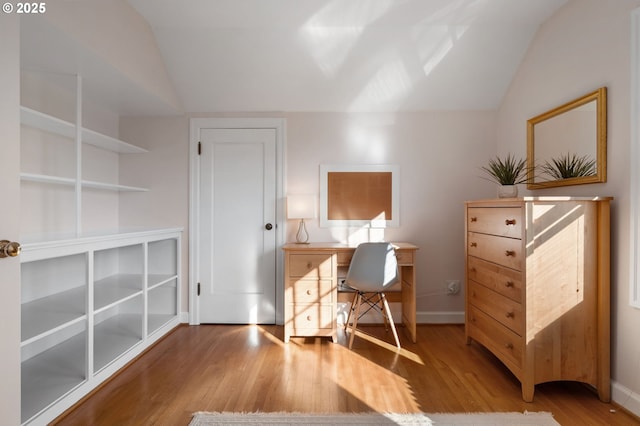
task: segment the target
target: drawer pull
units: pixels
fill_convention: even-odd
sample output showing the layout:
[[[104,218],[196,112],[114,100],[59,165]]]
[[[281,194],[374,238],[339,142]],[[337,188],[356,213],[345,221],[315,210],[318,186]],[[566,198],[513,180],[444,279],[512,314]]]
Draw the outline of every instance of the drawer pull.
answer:
[[[470,220],[470,222],[477,222],[477,217],[471,217]]]
[[[508,318],[514,318],[515,316],[514,312],[512,311],[508,312],[504,315]]]
[[[313,265],[312,266],[312,262],[308,262],[307,265],[307,269],[311,269]]]
[[[505,348],[510,349],[510,350],[514,348],[514,345],[513,344],[509,342],[510,343],[506,343],[505,346]]]
[[[511,250],[506,250],[505,252],[505,256],[510,257],[515,257],[516,253],[515,251]]]
[[[516,219],[506,219],[505,221],[505,225],[509,226],[510,225],[516,225]]]
[[[477,247],[477,243],[475,242],[471,242],[470,245],[470,247]]]
[[[508,281],[505,283],[505,287],[510,288],[514,287],[514,282],[512,281]]]
[[[307,295],[311,295],[311,290],[309,289],[307,289],[306,293]]]
[[[312,319],[310,315],[309,315],[306,317],[307,321],[311,321]]]

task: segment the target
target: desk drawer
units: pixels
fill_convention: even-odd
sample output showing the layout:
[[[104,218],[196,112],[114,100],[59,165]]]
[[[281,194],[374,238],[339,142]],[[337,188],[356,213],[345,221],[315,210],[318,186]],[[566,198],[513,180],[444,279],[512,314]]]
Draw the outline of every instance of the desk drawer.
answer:
[[[398,264],[403,265],[414,265],[414,250],[407,250],[397,249],[395,252]],[[350,265],[355,250],[350,251],[339,251],[337,254],[337,264],[340,266],[346,266]]]
[[[334,315],[334,311],[332,305],[312,304],[297,304],[292,306],[294,315],[292,320],[294,329],[332,329],[335,320]]]
[[[469,281],[469,293],[468,297],[470,303],[522,337],[524,329],[524,321],[522,309],[522,305],[483,286],[473,281]]]
[[[414,250],[402,250],[400,249],[395,251],[396,255],[397,261],[399,265],[413,265],[414,263]]]
[[[489,261],[520,271],[522,271],[524,266],[524,254],[521,240],[490,235],[480,233],[468,232],[468,254]]]
[[[467,257],[468,278],[477,282],[519,303],[522,303],[522,289],[523,285],[522,272],[500,266],[494,263],[488,262],[472,256]]]
[[[333,302],[333,282],[329,279],[310,280],[304,279],[293,282],[287,289],[287,300],[291,303],[301,303],[305,304],[314,303],[322,303],[329,304]]]
[[[350,265],[353,256],[354,250],[350,250],[348,251],[338,251],[337,254],[337,264],[341,266],[346,266]]]
[[[333,275],[332,254],[308,254],[289,254],[289,276],[294,277],[319,278],[331,278]]]
[[[522,238],[522,209],[518,207],[503,207],[499,208],[479,207],[469,207],[467,213],[468,217],[467,230],[473,232],[477,232],[513,238]]]

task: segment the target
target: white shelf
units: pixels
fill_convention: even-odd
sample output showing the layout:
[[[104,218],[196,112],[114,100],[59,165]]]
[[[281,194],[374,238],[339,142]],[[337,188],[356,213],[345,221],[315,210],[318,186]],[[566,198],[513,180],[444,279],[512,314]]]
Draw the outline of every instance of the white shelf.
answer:
[[[21,180],[42,183],[71,186],[75,186],[76,180],[73,178],[69,178],[47,175],[28,173],[21,173],[20,176]],[[89,188],[114,191],[133,192],[145,192],[149,190],[147,188],[128,186],[116,184],[105,183],[93,181],[83,180],[81,184],[83,188]]]
[[[22,346],[26,345],[37,339],[53,333],[66,326],[74,324],[81,320],[85,319],[86,287],[79,287],[29,302],[21,305],[21,336]]]
[[[47,131],[55,134],[74,139],[76,135],[76,125],[60,119],[40,112],[26,107],[21,107],[21,122],[26,125],[32,127]],[[94,131],[86,128],[82,128],[81,133],[82,142],[102,149],[120,153],[141,153],[148,152],[147,150],[109,136]]]
[[[31,418],[86,381],[86,333],[83,332],[22,363],[21,370],[22,402],[21,414],[23,423]]]
[[[149,190],[147,188],[128,186],[116,184],[112,184],[93,181],[83,180],[81,185],[86,188],[100,189],[105,190],[119,191],[128,192],[145,192]]]
[[[139,314],[120,314],[101,322],[94,327],[94,372],[97,372],[112,362],[142,341],[142,316]]]
[[[20,173],[20,179],[24,181],[29,181],[41,183],[46,183],[60,185],[74,186],[76,182],[74,178],[69,178],[47,175],[36,174],[28,173]]]
[[[177,274],[148,274],[148,289],[151,290],[157,287],[161,286],[171,280],[177,278]]]
[[[138,295],[142,294],[142,276],[135,274],[119,274],[105,278],[94,283],[94,312],[98,312],[130,299]]]
[[[148,317],[148,334],[150,335],[152,334],[163,326],[176,318],[176,314],[150,314]]]

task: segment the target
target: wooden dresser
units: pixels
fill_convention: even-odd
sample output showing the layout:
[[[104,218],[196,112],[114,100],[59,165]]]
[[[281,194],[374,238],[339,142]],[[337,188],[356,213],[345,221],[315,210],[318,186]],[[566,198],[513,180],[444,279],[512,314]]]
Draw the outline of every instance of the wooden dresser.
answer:
[[[523,400],[533,401],[535,385],[543,382],[567,380],[587,383],[596,389],[601,400],[608,402],[610,398],[610,198],[548,197],[528,197],[522,198],[472,201],[466,203],[466,335],[469,344],[474,340],[487,348],[509,368],[521,383]]]

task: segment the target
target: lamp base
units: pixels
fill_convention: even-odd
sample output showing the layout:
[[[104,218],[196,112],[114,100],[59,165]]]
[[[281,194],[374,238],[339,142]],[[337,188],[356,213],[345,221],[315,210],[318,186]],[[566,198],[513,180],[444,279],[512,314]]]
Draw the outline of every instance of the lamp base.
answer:
[[[308,239],[309,241],[309,237],[304,220],[305,219],[301,219],[298,230],[296,234],[296,243],[299,244],[309,244]]]

